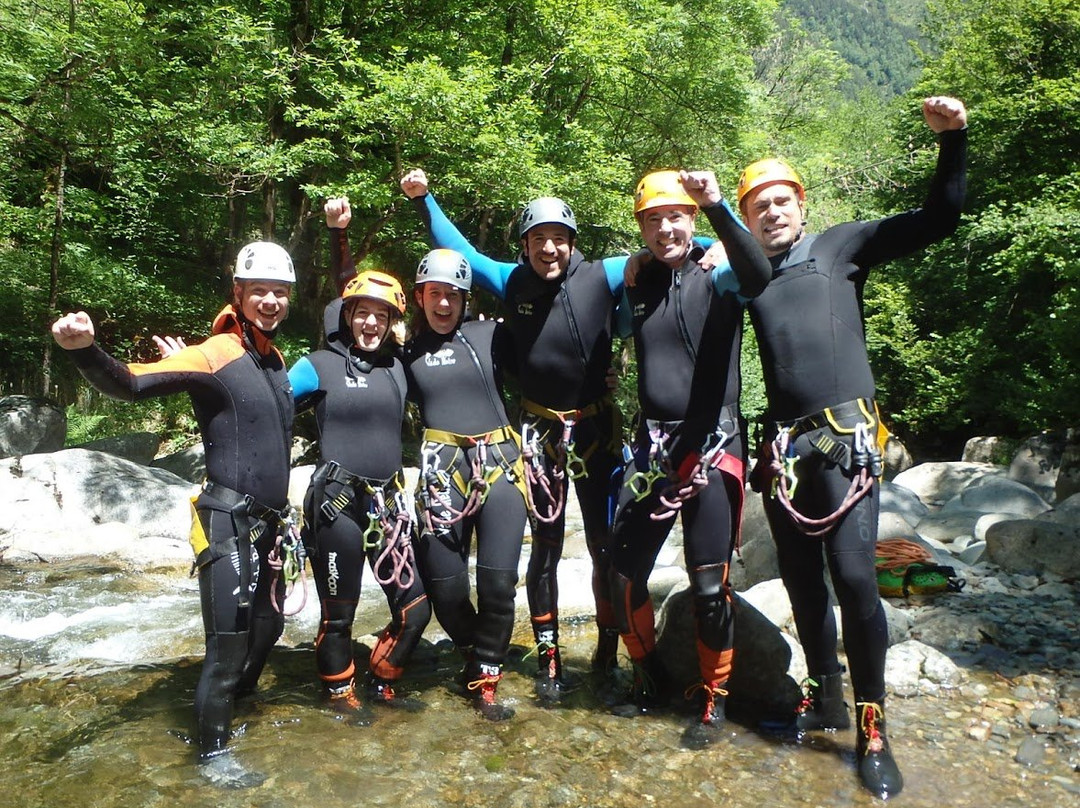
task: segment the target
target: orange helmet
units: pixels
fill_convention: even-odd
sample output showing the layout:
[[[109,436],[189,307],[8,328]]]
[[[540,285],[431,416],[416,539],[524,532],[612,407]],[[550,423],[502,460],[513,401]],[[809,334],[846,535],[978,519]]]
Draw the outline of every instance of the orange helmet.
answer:
[[[680,205],[692,207],[697,210],[697,204],[687,193],[681,184],[679,171],[664,170],[650,173],[644,176],[639,182],[636,189],[634,199],[634,215],[649,209],[669,205]]]
[[[348,282],[342,294],[342,300],[346,302],[359,298],[367,298],[376,300],[386,303],[392,309],[403,315],[406,310],[406,298],[401,285],[397,279],[386,273],[380,271],[368,270],[360,273]]]
[[[771,183],[780,182],[788,183],[796,189],[800,201],[805,201],[805,190],[802,180],[796,171],[783,161],[775,158],[766,158],[752,163],[743,170],[738,183],[736,194],[737,205],[741,208],[744,197],[755,189]]]

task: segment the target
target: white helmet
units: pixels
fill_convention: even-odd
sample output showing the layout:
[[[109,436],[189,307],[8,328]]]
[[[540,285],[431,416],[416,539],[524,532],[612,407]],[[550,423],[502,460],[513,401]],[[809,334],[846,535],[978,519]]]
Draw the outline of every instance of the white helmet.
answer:
[[[269,242],[258,241],[248,244],[240,250],[235,263],[234,280],[259,280],[295,283],[296,277],[292,261],[288,253],[279,245]]]
[[[447,249],[435,249],[426,254],[419,264],[414,281],[417,285],[430,281],[444,282],[465,292],[470,292],[472,281],[472,269],[466,257],[455,250]]]

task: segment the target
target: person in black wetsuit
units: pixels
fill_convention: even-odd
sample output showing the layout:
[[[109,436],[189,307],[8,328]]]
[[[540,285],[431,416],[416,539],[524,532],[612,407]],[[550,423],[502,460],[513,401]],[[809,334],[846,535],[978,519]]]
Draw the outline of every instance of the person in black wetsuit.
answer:
[[[314,406],[319,435],[320,458],[305,497],[303,537],[321,601],[322,619],[316,643],[316,662],[332,707],[361,725],[371,718],[356,695],[352,631],[366,558],[386,596],[392,618],[372,649],[366,686],[367,699],[381,705],[419,707],[417,702],[399,697],[392,684],[402,676],[404,664],[420,640],[432,612],[415,561],[412,543],[414,526],[403,483],[401,433],[407,389],[404,366],[398,356],[391,329],[405,312],[406,299],[399,281],[383,272],[364,271],[350,281],[341,295],[327,306],[324,318],[327,347],[302,358],[288,371],[298,409]]]
[[[867,356],[862,309],[862,291],[870,268],[944,238],[957,228],[965,195],[966,157],[966,111],[961,101],[936,96],[923,101],[923,113],[929,127],[941,137],[938,164],[923,208],[873,221],[839,224],[816,236],[805,232],[805,192],[799,176],[787,165],[771,158],[748,165],[739,182],[737,200],[745,221],[773,264],[773,278],[763,294],[748,304],[759,344],[768,401],[768,452],[758,466],[777,493],[764,501],[810,676],[808,696],[794,721],[797,731],[847,728],[851,720],[843,700],[842,669],[836,654],[837,631],[824,579],[823,545],[840,609],[857,713],[856,752],[861,783],[877,797],[899,794],[903,779],[888,747],[883,709],[887,627],[877,587],[875,564],[879,493],[875,480],[881,473],[880,418],[874,399],[875,387]]]
[[[513,628],[515,591],[526,516],[519,438],[510,425],[501,394],[501,371],[513,358],[505,330],[497,321],[462,321],[472,270],[463,255],[451,250],[434,250],[426,255],[417,269],[415,296],[422,311],[404,351],[411,396],[421,408],[423,427],[418,502],[422,530],[418,559],[437,619],[467,659],[461,680],[481,716],[497,722],[512,717],[514,710],[497,701],[496,693]],[[468,559],[472,534],[476,534],[476,608],[470,600]]]
[[[733,614],[728,576],[730,560],[741,518],[745,454],[739,409],[739,355],[744,301],[760,293],[771,274],[765,256],[722,199],[713,173],[664,171],[648,174],[638,185],[633,209],[651,256],[626,290],[625,309],[630,316],[637,359],[640,421],[614,527],[612,590],[622,638],[635,664],[635,679],[629,702],[615,707],[616,714],[629,715],[665,704],[671,680],[657,654],[653,610],[647,583],[658,553],[673,524],[675,513],[681,513],[686,561],[692,591],[700,674],[701,711],[683,738],[689,746],[700,747],[718,738],[724,719],[724,700],[733,657]],[[691,242],[699,207],[716,231],[727,252],[727,261],[708,272],[696,263],[702,251]]]
[[[610,596],[610,521],[612,481],[621,470],[621,421],[606,380],[612,353],[612,313],[622,294],[625,256],[589,262],[575,248],[577,224],[569,205],[554,197],[537,198],[526,205],[519,226],[522,254],[517,262],[498,262],[476,251],[444,214],[429,191],[425,173],[417,168],[407,173],[400,184],[422,216],[434,245],[461,251],[469,261],[477,284],[507,303],[505,320],[514,337],[519,384],[522,390],[522,436],[532,539],[526,583],[538,660],[536,691],[542,702],[557,702],[568,685],[559,649],[557,568],[565,540],[565,509],[569,479],[573,479],[593,568],[592,582],[599,640],[590,665],[600,674],[610,674],[615,665],[619,638]]]
[[[235,696],[253,690],[271,649],[283,630],[283,618],[270,599],[284,599],[284,582],[273,575],[267,560],[292,520],[287,500],[293,406],[292,395],[282,356],[273,346],[273,337],[287,314],[295,275],[289,255],[275,243],[255,242],[240,250],[234,272],[233,300],[214,320],[211,338],[151,364],[122,364],[97,346],[93,324],[86,312],[70,313],[51,326],[56,342],[69,353],[83,376],[96,388],[110,397],[131,401],[180,392],[188,392],[204,443],[207,479],[193,505],[192,543],[198,572],[206,645],[204,664],[195,695],[200,773],[212,782],[229,787],[249,787],[263,782],[264,776],[245,769],[227,749]]]

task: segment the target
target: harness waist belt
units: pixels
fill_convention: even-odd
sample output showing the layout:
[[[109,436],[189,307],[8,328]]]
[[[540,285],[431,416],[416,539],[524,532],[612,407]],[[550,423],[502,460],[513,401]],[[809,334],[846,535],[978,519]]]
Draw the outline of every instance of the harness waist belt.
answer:
[[[788,422],[792,436],[818,429],[829,428],[840,434],[851,434],[855,427],[846,427],[841,424],[845,421],[854,418],[867,425],[879,422],[880,416],[875,400],[860,398],[826,408],[817,413],[800,418],[792,422]]]
[[[380,479],[365,477],[354,473],[343,467],[335,461],[328,461],[326,478],[327,482],[334,482],[356,488],[361,483],[379,489],[383,489],[398,478],[398,472],[386,479]]]
[[[477,435],[465,435],[437,429],[424,429],[422,437],[423,441],[466,448],[473,447],[482,443],[492,445],[507,442],[517,442],[518,437],[516,432],[509,426],[503,426],[491,432]]]
[[[253,497],[241,493],[221,484],[206,480],[201,487],[203,492],[229,506],[234,507],[245,502],[248,515],[267,522],[274,521],[279,522],[283,521],[288,509],[287,504],[284,508],[276,509],[257,502]]]
[[[580,409],[566,410],[555,410],[525,398],[521,398],[521,409],[529,413],[550,420],[564,422],[568,420],[579,421],[593,416],[613,406],[610,398],[606,397],[598,401],[591,403]]]

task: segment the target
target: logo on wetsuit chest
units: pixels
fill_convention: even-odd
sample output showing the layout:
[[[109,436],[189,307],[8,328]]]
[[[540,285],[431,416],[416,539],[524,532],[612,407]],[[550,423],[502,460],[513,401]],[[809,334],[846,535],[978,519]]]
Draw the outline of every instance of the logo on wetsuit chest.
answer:
[[[456,365],[456,359],[452,348],[448,347],[440,350],[434,353],[425,353],[424,362],[429,367]]]
[[[517,311],[518,314],[526,316],[532,316],[534,313],[533,304],[529,302],[523,302],[518,304]]]
[[[346,376],[345,381],[345,387],[350,388],[364,389],[368,388],[368,382],[365,376],[356,377]]]
[[[633,305],[632,316],[635,318],[644,317],[646,312],[646,305],[644,302],[640,302]]]

